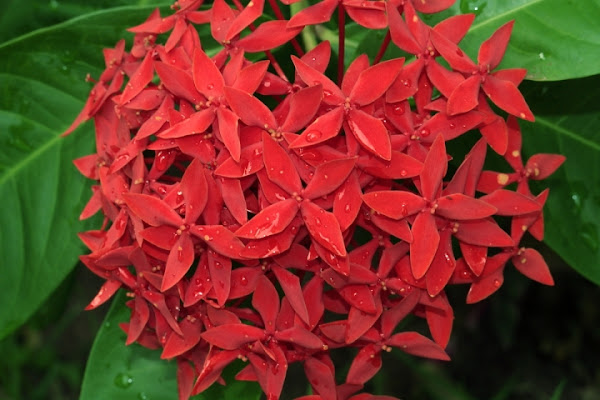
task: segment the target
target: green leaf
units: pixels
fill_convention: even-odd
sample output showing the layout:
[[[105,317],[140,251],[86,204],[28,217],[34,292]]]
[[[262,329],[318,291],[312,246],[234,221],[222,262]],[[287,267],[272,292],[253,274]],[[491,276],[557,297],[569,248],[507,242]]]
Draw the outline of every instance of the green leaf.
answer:
[[[568,263],[584,276],[595,283],[600,285],[600,217],[600,137],[599,133],[600,121],[600,92],[591,88],[600,88],[600,74],[594,77],[558,82],[539,83],[527,82],[523,84],[523,91],[531,106],[536,118],[536,123],[522,123],[525,157],[538,153],[558,153],[567,156],[567,161],[556,173],[542,183],[543,187],[550,187],[550,194],[545,210],[546,242]]]
[[[600,64],[597,56],[600,43],[600,31],[597,24],[600,19],[600,0],[590,0],[567,1],[563,0],[506,0],[500,1],[458,0],[453,9],[457,11],[472,12],[479,12],[470,32],[460,44],[467,53],[475,58],[480,44],[504,23],[514,19],[515,23],[510,43],[500,68],[526,68],[528,72],[527,79],[534,80],[561,80],[588,76],[600,73]],[[475,11],[471,5],[479,5]]]
[[[126,298],[122,290],[115,298],[103,324],[97,335],[88,360],[81,392],[80,400],[110,399],[115,400],[146,399],[177,400],[176,362],[160,359],[160,352],[146,349],[136,344],[125,346],[126,334],[119,328],[118,324],[129,320],[130,310],[125,305]],[[225,387],[215,384],[203,393],[192,398],[198,400],[204,399],[243,400],[259,400],[261,392],[257,383],[236,381],[232,377],[240,365],[232,365],[233,368],[227,369],[224,377],[227,383]]]
[[[526,68],[528,72],[527,79],[541,81],[570,79],[594,75],[600,73],[600,63],[598,63],[598,49],[600,45],[600,31],[597,24],[600,19],[600,0],[567,1],[563,0],[458,0],[451,8],[441,13],[430,15],[421,15],[425,22],[432,26],[451,15],[470,13],[476,14],[475,20],[469,32],[460,44],[461,48],[476,62],[479,46],[499,27],[511,20],[515,22],[508,48],[499,69],[508,68]],[[373,57],[381,44],[381,39],[376,43],[372,43],[374,37],[383,35],[375,35],[372,30],[368,35],[357,39],[363,42],[358,48]],[[386,52],[385,59],[407,56],[392,43]],[[409,54],[407,59],[414,57]]]
[[[84,16],[53,27],[40,30],[0,45],[0,133],[0,197],[3,203],[0,209],[0,257],[4,266],[0,287],[0,339],[23,323],[57,286],[72,269],[83,248],[75,234],[92,226],[79,222],[78,216],[91,194],[88,183],[71,164],[73,159],[94,152],[94,138],[91,125],[66,138],[59,137],[79,112],[91,87],[83,80],[88,72],[97,77],[103,64],[102,47],[112,47],[123,34],[125,28],[143,21],[153,7],[123,7]]]
[[[0,4],[0,37],[2,41],[17,37],[28,32],[41,27],[48,26],[62,22],[71,18],[105,8],[128,5],[142,5],[152,3],[146,0],[142,0],[135,2],[128,0],[88,0],[84,2],[80,0],[29,0],[25,3],[19,0],[3,0]]]

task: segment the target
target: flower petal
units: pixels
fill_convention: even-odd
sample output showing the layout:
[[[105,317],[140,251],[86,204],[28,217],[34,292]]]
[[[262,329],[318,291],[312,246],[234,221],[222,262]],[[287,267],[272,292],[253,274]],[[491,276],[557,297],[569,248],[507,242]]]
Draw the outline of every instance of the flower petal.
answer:
[[[393,335],[387,342],[388,345],[396,347],[409,354],[421,357],[439,360],[449,361],[450,357],[446,353],[438,344],[423,336],[416,332],[403,332]]]
[[[305,200],[301,204],[300,208],[305,225],[313,239],[321,245],[338,256],[342,257],[346,255],[346,250],[344,241],[338,221],[332,213],[326,211],[310,201]]]
[[[387,217],[398,220],[417,213],[425,207],[427,203],[425,199],[418,195],[408,191],[397,190],[391,191],[376,191],[367,193],[363,195],[363,200],[367,206],[379,213]]]
[[[554,281],[552,277],[547,264],[541,254],[536,249],[527,248],[512,258],[512,260],[515,267],[518,270],[524,275],[533,280],[546,285],[552,286],[554,285]]]
[[[391,160],[391,144],[388,130],[380,119],[374,117],[361,110],[351,109],[348,113],[348,124],[353,135],[364,148],[375,155],[385,160]]]
[[[431,213],[427,212],[421,212],[416,217],[412,227],[413,240],[410,245],[410,261],[412,274],[415,279],[420,279],[426,274],[432,262],[438,248],[440,238],[435,219]]]
[[[298,202],[294,199],[290,198],[273,204],[265,208],[236,231],[235,235],[242,238],[253,239],[261,239],[282,232],[291,222],[296,215],[298,210]]]

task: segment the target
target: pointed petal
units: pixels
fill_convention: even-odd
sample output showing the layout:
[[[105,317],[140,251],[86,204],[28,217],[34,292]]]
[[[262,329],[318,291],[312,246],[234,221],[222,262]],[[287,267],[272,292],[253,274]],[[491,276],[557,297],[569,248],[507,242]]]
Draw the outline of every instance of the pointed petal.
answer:
[[[223,307],[229,296],[231,286],[231,282],[232,260],[228,257],[214,251],[210,250],[208,252],[208,265],[215,294],[216,299],[219,306]]]
[[[163,85],[173,94],[177,97],[183,98],[194,104],[199,104],[205,99],[204,96],[197,91],[194,84],[193,79],[189,73],[183,70],[161,62],[155,62],[154,67]]]
[[[380,191],[370,192],[363,195],[363,200],[367,206],[381,214],[396,220],[401,219],[418,212],[426,206],[427,202],[420,196],[408,191],[403,191],[397,190],[395,191]]]
[[[324,0],[303,9],[299,12],[293,15],[288,24],[289,27],[303,27],[307,25],[314,25],[323,23],[329,21],[339,2],[338,0]]]
[[[251,53],[274,49],[284,44],[296,36],[302,29],[303,27],[287,28],[288,20],[274,20],[261,23],[255,31],[236,42],[237,47]]]
[[[438,248],[440,238],[436,224],[435,219],[431,213],[427,212],[422,212],[417,215],[412,227],[413,240],[410,245],[410,261],[412,274],[416,280],[422,278],[427,272],[432,262]]]
[[[270,180],[275,183],[290,194],[294,193],[299,194],[302,190],[301,181],[295,166],[292,161],[288,152],[267,133],[263,132],[262,138],[263,144],[263,154],[265,169]]]
[[[551,175],[563,164],[566,159],[566,157],[562,155],[554,154],[535,154],[529,158],[526,164],[526,168],[533,171],[533,175],[530,175],[530,179],[539,180],[545,179]]]
[[[504,267],[510,255],[509,253],[502,253],[489,258],[483,273],[481,277],[473,282],[468,292],[466,301],[469,305],[480,301],[488,297],[495,292],[502,286],[504,279],[503,275]]]
[[[434,30],[454,43],[459,43],[469,30],[475,18],[475,14],[464,14],[462,15],[456,15],[445,19],[436,25],[433,29]],[[451,3],[451,0],[435,0],[432,2],[442,2]]]
[[[160,293],[150,290],[142,290],[141,295],[147,300],[151,303],[160,314],[156,315],[161,315],[172,330],[179,335],[184,335],[177,323],[171,312],[166,304],[164,295]]]
[[[400,322],[414,310],[419,301],[420,293],[417,291],[412,291],[398,303],[384,312],[381,318],[381,332],[385,338],[390,337]]]
[[[154,75],[154,68],[152,56],[152,52],[148,52],[139,66],[131,77],[124,90],[119,100],[119,104],[121,105],[125,104],[131,100],[145,88],[151,81]]]
[[[240,240],[227,227],[220,225],[199,225],[190,227],[190,232],[197,237],[201,239],[216,252],[225,257],[236,259],[240,258],[240,253],[244,248],[244,246]]]
[[[545,285],[553,286],[554,282],[547,264],[541,254],[536,249],[527,248],[512,258],[513,263],[516,269],[529,278]]]
[[[309,317],[307,307],[305,303],[299,278],[294,274],[278,266],[273,266],[271,269],[284,292],[287,299],[297,315],[307,324],[309,324]]]
[[[189,316],[180,322],[180,327],[184,335],[171,334],[165,345],[160,359],[170,359],[178,356],[190,350],[200,342],[201,338],[202,328],[203,326],[200,320],[191,316]]]
[[[465,73],[470,73],[478,69],[476,64],[454,43],[435,30],[431,30],[431,39],[436,49],[447,62],[449,63],[453,70]]]
[[[390,3],[386,3],[386,8],[388,19],[388,23],[392,41],[397,46],[403,50],[411,54],[419,54],[422,52],[422,48],[413,36],[405,22],[401,17],[400,13],[397,6]]]
[[[183,221],[179,215],[163,201],[153,196],[144,194],[126,193],[128,194],[123,194],[123,198],[131,211],[142,220],[152,226],[168,225],[177,226],[183,225]]]
[[[356,162],[356,157],[348,158],[328,161],[317,166],[313,177],[304,190],[303,196],[310,199],[314,199],[328,194],[337,189],[347,178],[352,171]]]
[[[385,160],[391,160],[391,145],[389,133],[382,121],[360,110],[353,109],[348,112],[348,124],[353,134],[365,149],[377,156]]]
[[[238,116],[231,111],[222,107],[218,107],[216,114],[217,116],[219,133],[223,143],[229,152],[233,160],[240,163],[241,149],[238,127]]]
[[[541,207],[535,200],[519,193],[503,189],[498,189],[491,193],[480,198],[480,200],[485,202],[497,208],[497,215],[510,216],[520,215],[540,211]]]
[[[224,81],[222,74],[216,66],[213,60],[201,49],[198,48],[194,50],[193,58],[192,73],[195,86],[198,91],[208,98],[213,97],[218,98],[223,93]]]
[[[338,221],[332,213],[326,211],[313,203],[309,201],[303,201],[300,207],[305,224],[312,238],[324,247],[335,254],[342,257],[346,255],[346,249],[344,241]]]
[[[495,203],[486,202],[484,199],[475,199],[469,196],[464,195],[460,193],[456,193],[440,197],[437,201],[437,207],[435,210],[436,214],[451,220],[468,220],[481,219],[495,214],[499,210],[495,207]]]
[[[194,159],[187,167],[182,177],[180,187],[183,193],[186,204],[185,222],[189,224],[194,224],[203,212],[208,200],[208,188],[203,166],[200,160]]]
[[[362,193],[359,181],[356,173],[351,173],[349,177],[346,181],[337,191],[334,198],[333,209],[333,213],[338,220],[341,230],[344,231],[350,227],[354,223],[362,205]]]
[[[362,106],[372,103],[383,95],[394,81],[401,69],[404,63],[404,58],[396,58],[375,65],[363,71],[360,75],[349,96],[352,102]]]
[[[315,396],[315,399],[306,398],[303,400],[337,400],[335,377],[333,372],[328,365],[314,357],[309,357],[304,363],[304,370],[307,378],[313,389],[320,396]]]
[[[361,311],[365,312],[369,314],[373,314],[377,312],[376,305],[369,287],[365,285],[360,284],[358,285],[348,285],[337,291],[347,303]]]
[[[475,276],[480,276],[484,268],[487,261],[487,247],[483,246],[479,246],[473,245],[460,241],[459,243],[462,255],[466,263]]]
[[[244,224],[248,221],[247,216],[247,205],[243,189],[241,185],[240,180],[236,179],[221,178],[216,181],[220,188],[224,203],[228,210],[240,225]]]
[[[388,345],[396,347],[409,354],[421,357],[439,360],[449,361],[450,357],[446,353],[438,344],[423,336],[415,332],[403,332],[393,335],[387,342]]]
[[[244,324],[225,324],[210,328],[201,335],[203,339],[212,345],[225,350],[235,350],[240,349],[245,345],[264,338],[264,330],[256,327]]]
[[[274,332],[276,319],[279,312],[280,300],[278,293],[274,286],[266,276],[262,275],[259,279],[257,286],[252,298],[252,305],[259,313],[264,323],[265,329],[269,332]]]
[[[268,107],[255,97],[243,91],[229,87],[225,87],[224,91],[228,104],[234,113],[248,126],[255,126],[267,129],[275,129],[278,125],[273,115]]]
[[[368,314],[351,306],[348,316],[347,326],[345,334],[345,343],[348,344],[355,342],[357,340],[374,325],[379,318],[382,312],[381,298],[377,295],[373,297],[375,298],[377,312],[374,314]]]
[[[437,193],[441,186],[442,181],[447,169],[447,159],[445,143],[442,135],[438,135],[430,148],[426,158],[420,175],[421,185],[421,193],[425,199],[432,200],[436,198]]]
[[[294,199],[287,199],[271,205],[267,207],[257,214],[245,224],[236,231],[235,235],[242,238],[253,239],[261,239],[282,232],[291,222],[296,215],[298,210],[298,202]]]
[[[474,245],[489,247],[509,247],[515,244],[508,234],[501,229],[494,220],[490,218],[471,221],[461,221],[456,229],[455,236],[457,238],[461,241]]]
[[[344,102],[345,96],[344,94],[338,86],[321,72],[315,69],[296,57],[292,56],[292,60],[301,79],[308,85],[322,84],[323,88],[323,92],[324,96],[323,101],[327,104],[338,105]]]
[[[457,86],[452,93],[448,100],[447,107],[447,111],[449,115],[461,114],[472,110],[479,104],[478,96],[481,84],[481,75],[473,75]]]
[[[532,121],[536,120],[521,93],[513,83],[509,81],[499,79],[489,74],[482,85],[483,90],[493,103],[508,113],[525,120]]]
[[[288,132],[297,132],[306,126],[312,119],[316,113],[321,103],[323,95],[323,91],[322,86],[318,85],[304,88],[292,94],[290,98],[290,109],[285,121],[281,127],[282,130]]]
[[[319,144],[338,135],[340,131],[344,117],[344,111],[342,107],[338,107],[319,117],[305,129],[303,133],[290,143],[289,148],[299,148]]]
[[[440,232],[440,243],[431,265],[426,275],[426,285],[429,296],[434,297],[438,295],[446,286],[453,274],[456,264],[456,260],[452,249],[451,236],[452,231],[447,229]]]
[[[359,167],[369,174],[380,178],[389,179],[402,179],[417,176],[422,172],[423,165],[420,161],[404,153],[397,151],[392,151],[390,160],[386,161],[375,157],[370,157],[366,158],[362,157],[358,161]]]
[[[168,257],[165,270],[165,274],[162,281],[161,290],[163,292],[171,288],[181,280],[187,272],[191,266],[195,255],[193,242],[188,234],[182,234],[171,250]]]
[[[368,344],[361,349],[354,359],[351,365],[346,378],[346,382],[351,384],[362,385],[368,381],[378,372],[382,365],[381,354],[380,350],[373,344]]]
[[[287,342],[292,344],[295,346],[299,346],[303,347],[307,349],[317,350],[321,350],[324,344],[319,337],[314,334],[310,332],[306,329],[299,325],[283,330],[279,331],[275,333],[275,338],[278,340]]]
[[[91,310],[96,308],[103,304],[111,298],[122,285],[122,283],[118,280],[107,280],[101,287],[99,291],[92,301],[85,307],[85,310]],[[130,332],[132,331],[131,324],[135,323],[133,322],[133,316],[130,325]],[[135,341],[139,335],[140,331],[136,337],[133,341]],[[142,330],[145,323],[144,321],[142,328]],[[135,313],[135,308],[132,314]],[[136,330],[135,326],[133,330]]]
[[[215,116],[213,109],[206,109],[195,113],[187,119],[158,134],[159,138],[168,139],[178,138],[191,135],[198,133],[204,133],[210,126],[214,120]]]
[[[487,65],[490,71],[494,69],[500,64],[506,50],[515,20],[512,20],[502,26],[493,33],[492,36],[481,44],[478,55],[478,65]]]

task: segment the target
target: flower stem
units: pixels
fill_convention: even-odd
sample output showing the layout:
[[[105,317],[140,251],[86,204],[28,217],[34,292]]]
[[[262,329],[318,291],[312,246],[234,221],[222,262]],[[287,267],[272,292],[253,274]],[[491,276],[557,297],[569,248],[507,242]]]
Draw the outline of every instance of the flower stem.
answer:
[[[345,43],[345,9],[343,3],[340,3],[338,7],[338,85],[341,85],[343,78],[344,73]]]
[[[285,20],[285,18],[282,12],[277,3],[277,0],[269,0],[269,3],[276,16],[279,20]],[[304,54],[304,52],[297,40],[295,38],[291,38],[291,43],[294,48],[296,52],[298,57],[302,57]]]
[[[385,52],[386,51],[391,40],[391,35],[389,30],[388,30],[379,50],[374,60],[373,65],[374,65],[380,62]]]

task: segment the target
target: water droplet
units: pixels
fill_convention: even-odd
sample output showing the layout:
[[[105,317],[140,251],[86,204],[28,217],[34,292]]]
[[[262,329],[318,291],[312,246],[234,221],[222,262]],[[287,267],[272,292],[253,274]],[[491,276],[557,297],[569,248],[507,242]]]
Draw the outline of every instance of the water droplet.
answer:
[[[116,161],[118,163],[127,163],[129,161],[130,157],[128,154],[124,154],[117,156]]]
[[[444,257],[447,265],[449,266],[447,267],[453,268],[455,267],[455,263],[450,254],[448,253],[444,253]]]
[[[120,387],[118,388],[126,389],[132,385],[133,383],[133,378],[128,374],[124,373],[120,373],[115,377],[114,382],[115,386]]]
[[[107,322],[104,324],[105,328],[110,328],[111,324],[110,322]]]
[[[541,60],[545,61],[546,59],[546,58],[543,52],[540,52],[539,55],[540,60]]]
[[[410,87],[411,85],[411,81],[409,80],[404,80],[402,81],[401,81],[405,87]]]
[[[176,195],[175,201],[177,205],[178,204],[183,203],[184,199],[182,191],[178,191]]]
[[[585,223],[581,226],[580,231],[580,236],[583,240],[583,241],[593,252],[597,252],[599,247],[600,242],[598,232],[598,230],[594,224]]]
[[[263,83],[263,85],[265,88],[269,88],[271,86],[271,82],[267,80],[266,79]]]
[[[426,137],[430,135],[430,131],[428,129],[424,128],[420,130],[420,134],[422,137]]]
[[[406,203],[402,203],[401,206],[401,213],[403,217],[406,217],[408,214],[407,204]]]
[[[240,280],[240,284],[243,286],[247,286],[248,284],[248,280],[246,276],[241,276]]]
[[[208,84],[207,87],[208,90],[213,90],[214,88],[214,84],[210,83],[212,84]]]
[[[215,270],[216,269],[222,269],[223,267],[221,263],[217,261],[217,262],[214,263]]]
[[[456,51],[456,55],[460,57],[463,57],[464,55],[463,51],[457,48]]]
[[[160,172],[167,170],[170,164],[168,154],[167,152],[159,151],[157,154],[157,156],[155,161],[155,165],[156,169]]]
[[[145,394],[147,393],[141,392],[138,395],[138,399],[141,400],[149,400],[149,397]]]
[[[404,114],[405,113],[405,109],[403,104],[401,103],[396,103],[392,105],[392,110],[394,114],[400,116]]]
[[[180,245],[177,250],[177,257],[178,261],[182,261],[183,259],[183,249]]]
[[[321,138],[323,133],[317,130],[312,130],[306,134],[306,141],[309,142],[315,142]]]
[[[483,10],[487,5],[487,0],[461,0],[460,5],[460,9],[462,13],[473,13],[477,15],[481,14]]]
[[[501,285],[501,283],[499,279],[495,279],[493,283],[496,288],[499,288]]]
[[[344,208],[344,210],[347,214],[348,213],[351,211],[351,206],[350,204],[346,204]]]

